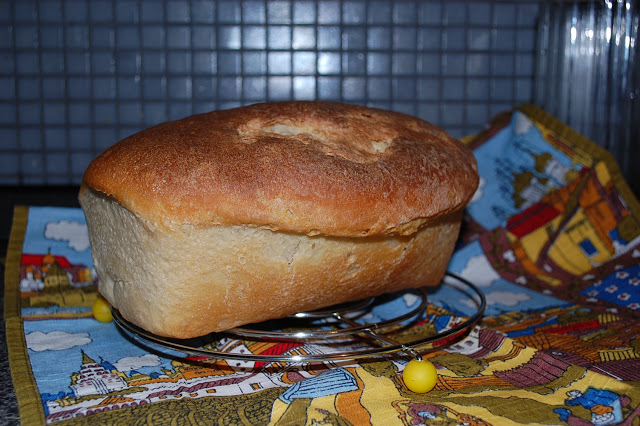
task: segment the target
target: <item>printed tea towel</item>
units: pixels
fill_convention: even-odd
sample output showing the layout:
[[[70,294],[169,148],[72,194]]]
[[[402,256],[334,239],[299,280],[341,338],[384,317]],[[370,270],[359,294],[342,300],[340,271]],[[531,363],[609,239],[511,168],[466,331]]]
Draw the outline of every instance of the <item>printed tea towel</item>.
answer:
[[[483,291],[488,305],[483,319],[463,339],[422,354],[437,366],[438,382],[432,391],[419,395],[405,388],[401,375],[408,358],[400,356],[336,362],[291,363],[208,359],[149,348],[127,337],[114,323],[102,323],[92,318],[91,307],[97,296],[97,277],[93,268],[84,217],[80,209],[45,207],[16,207],[5,277],[6,322],[11,370],[23,424],[68,424],[94,422],[98,424],[373,424],[396,425],[443,424],[503,425],[516,424],[638,424],[640,415],[640,208],[609,154],[533,106],[525,105],[495,118],[485,131],[466,140],[476,155],[482,182],[468,209],[461,240],[448,269],[472,282]],[[475,307],[443,286],[429,294],[428,316],[437,311],[437,320],[403,331],[399,339],[446,329],[472,314]],[[297,354],[323,350],[317,346],[276,342],[245,342],[229,339],[221,343],[229,350],[263,354]],[[375,308],[376,319],[418,302],[403,294]]]

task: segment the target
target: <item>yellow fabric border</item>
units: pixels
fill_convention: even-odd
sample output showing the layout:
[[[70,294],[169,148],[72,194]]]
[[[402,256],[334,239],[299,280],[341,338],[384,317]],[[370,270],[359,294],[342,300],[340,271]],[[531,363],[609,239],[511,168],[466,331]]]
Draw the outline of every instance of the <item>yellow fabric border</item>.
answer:
[[[27,226],[29,208],[25,206],[15,206],[7,253],[5,273],[5,301],[4,305],[6,335],[10,368],[18,404],[21,424],[45,424],[45,419],[43,407],[34,377],[30,366],[20,307],[20,295],[19,284],[21,255]]]
[[[578,132],[560,120],[554,117],[542,109],[532,104],[522,104],[517,109],[555,133],[561,138],[570,143],[577,146],[587,153],[604,162],[608,168],[612,179],[618,191],[624,198],[634,217],[640,219],[640,203],[623,176],[618,164],[613,155],[608,151],[593,141]]]

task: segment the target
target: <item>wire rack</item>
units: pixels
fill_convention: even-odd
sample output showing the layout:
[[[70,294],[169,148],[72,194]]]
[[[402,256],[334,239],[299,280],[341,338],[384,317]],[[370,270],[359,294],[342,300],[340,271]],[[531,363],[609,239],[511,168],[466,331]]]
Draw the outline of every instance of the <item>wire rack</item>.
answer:
[[[168,0],[91,1],[87,0],[28,0],[4,2],[0,9],[0,185],[39,185],[78,184],[87,165],[96,155],[120,139],[155,124],[201,112],[259,102],[292,99],[335,100],[396,110],[424,118],[460,137],[480,130],[494,114],[532,100],[537,19],[540,8],[537,1],[376,1],[356,0],[266,1],[260,0],[187,2]]]
[[[460,276],[449,273],[440,285],[449,291],[448,298],[473,307],[468,315],[458,316],[433,305],[429,311],[428,292],[426,288],[414,289],[310,312],[302,312],[280,320],[236,328],[224,333],[216,333],[199,338],[184,340],[166,338],[149,333],[126,320],[117,310],[113,310],[114,320],[127,336],[138,344],[161,352],[218,359],[252,362],[319,362],[369,358],[397,354],[419,359],[424,352],[452,344],[469,334],[470,330],[481,320],[486,306],[485,297],[478,287]],[[254,352],[249,349],[238,351],[238,347],[248,348],[257,342],[284,343],[295,349],[276,353],[265,351]],[[413,295],[415,300],[409,305],[395,304],[392,311],[379,318],[380,302],[388,304],[408,296]],[[436,326],[439,320],[446,316],[444,325]]]

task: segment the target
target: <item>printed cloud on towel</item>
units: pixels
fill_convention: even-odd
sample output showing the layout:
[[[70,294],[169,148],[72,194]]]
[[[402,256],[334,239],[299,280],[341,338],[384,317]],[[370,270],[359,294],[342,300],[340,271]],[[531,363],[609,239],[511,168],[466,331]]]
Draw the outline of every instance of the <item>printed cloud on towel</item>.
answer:
[[[137,370],[146,367],[154,367],[160,365],[162,362],[160,358],[156,355],[150,354],[145,354],[138,357],[128,357],[122,358],[113,365],[120,371],[126,372],[127,371]]]
[[[61,221],[47,223],[45,230],[45,238],[52,239],[58,241],[67,241],[70,248],[76,251],[81,252],[86,251],[89,247],[89,243],[88,232],[86,224],[78,222],[65,220],[59,220]]]
[[[27,334],[25,337],[28,349],[38,352],[50,350],[64,350],[79,346],[87,345],[92,341],[88,333],[71,333],[63,331],[53,331],[45,333],[40,331],[35,331]]]
[[[529,295],[525,293],[498,290],[492,291],[485,294],[486,301],[488,308],[495,307],[498,305],[506,307],[514,307],[520,304],[520,303],[531,299]],[[476,303],[469,299],[460,299],[460,303],[475,309],[477,307]],[[500,313],[497,310],[496,313]]]
[[[479,287],[489,287],[497,280],[501,278],[499,274],[494,269],[489,262],[486,256],[482,255],[477,255],[469,258],[464,268],[460,273],[462,277],[472,282]]]

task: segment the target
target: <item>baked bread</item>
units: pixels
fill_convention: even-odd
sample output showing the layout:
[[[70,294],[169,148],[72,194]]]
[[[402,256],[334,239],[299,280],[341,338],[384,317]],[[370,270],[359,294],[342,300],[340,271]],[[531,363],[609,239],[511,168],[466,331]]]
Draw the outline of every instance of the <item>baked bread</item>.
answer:
[[[120,141],[95,159],[86,170],[78,197],[85,213],[100,292],[127,320],[159,336],[188,338],[401,289],[439,284],[456,242],[463,210],[477,187],[478,177],[474,155],[460,142],[425,121],[399,113],[337,103],[303,101],[260,104],[196,115],[150,128]]]

